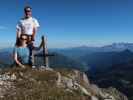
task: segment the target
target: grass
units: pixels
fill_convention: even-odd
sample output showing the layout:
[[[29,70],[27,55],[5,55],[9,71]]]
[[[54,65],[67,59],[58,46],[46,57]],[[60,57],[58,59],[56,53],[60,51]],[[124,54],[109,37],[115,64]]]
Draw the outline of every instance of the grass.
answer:
[[[14,81],[14,89],[10,89],[7,93],[8,94],[5,94],[4,98],[1,98],[0,100],[90,100],[85,98],[88,98],[86,97],[78,91],[66,91],[66,90],[62,88],[58,88],[56,85],[57,75],[55,71],[49,71],[33,70],[29,68],[25,69],[16,68],[12,68],[4,71],[2,73],[6,72],[15,73],[16,77],[17,75],[17,80]],[[62,72],[60,69],[61,74],[66,75],[69,73],[73,73],[72,72],[71,70],[62,69]]]

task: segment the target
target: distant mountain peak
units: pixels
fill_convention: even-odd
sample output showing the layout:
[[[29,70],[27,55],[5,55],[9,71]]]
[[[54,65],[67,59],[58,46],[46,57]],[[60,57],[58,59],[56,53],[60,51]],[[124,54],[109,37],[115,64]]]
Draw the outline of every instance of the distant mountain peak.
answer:
[[[113,46],[115,46],[119,48],[128,47],[129,46],[133,46],[133,43],[114,43]]]

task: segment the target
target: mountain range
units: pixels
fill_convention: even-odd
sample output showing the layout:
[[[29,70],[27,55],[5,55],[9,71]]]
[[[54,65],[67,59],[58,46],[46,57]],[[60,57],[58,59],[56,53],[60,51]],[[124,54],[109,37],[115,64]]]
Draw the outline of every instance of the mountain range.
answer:
[[[50,49],[51,51],[55,51],[63,54],[67,56],[73,57],[77,57],[92,53],[97,52],[119,52],[127,49],[131,51],[133,51],[133,43],[114,43],[110,45],[106,45],[101,47],[91,47],[87,46],[75,47],[71,48],[59,49]]]
[[[56,56],[50,58],[51,66],[62,65],[72,67],[77,66],[78,69],[83,69],[86,70],[91,69],[93,70],[98,69],[98,70],[102,69],[102,70],[107,68],[108,67],[112,66],[112,64],[116,64],[120,62],[125,62],[131,59],[132,58],[133,44],[133,43],[112,43],[114,44],[104,46],[102,47],[90,47],[84,46],[71,48],[59,49],[49,49],[49,52],[54,52]],[[0,62],[6,64],[12,64],[13,62],[12,56],[13,48],[8,48],[4,49],[0,49]],[[80,65],[80,68],[79,67]]]

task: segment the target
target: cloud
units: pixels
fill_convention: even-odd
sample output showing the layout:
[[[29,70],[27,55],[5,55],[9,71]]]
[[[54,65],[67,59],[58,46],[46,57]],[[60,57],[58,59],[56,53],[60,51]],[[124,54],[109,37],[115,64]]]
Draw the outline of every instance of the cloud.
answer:
[[[8,28],[4,26],[2,26],[0,25],[0,30],[4,30]]]

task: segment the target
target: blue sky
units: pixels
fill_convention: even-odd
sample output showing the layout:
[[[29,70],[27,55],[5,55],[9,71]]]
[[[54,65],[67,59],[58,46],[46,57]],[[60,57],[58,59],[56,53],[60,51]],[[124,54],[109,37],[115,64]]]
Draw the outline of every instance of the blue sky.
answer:
[[[19,19],[24,16],[23,11],[23,6],[24,8],[26,2],[28,2],[28,4],[32,6],[33,12],[32,12],[34,17],[38,19],[40,26],[39,30],[37,34],[35,44],[39,44],[38,43],[42,35],[46,35],[48,38],[48,47],[53,48],[59,48],[70,47],[86,45],[89,46],[99,46],[113,43],[114,42],[128,42],[132,43],[133,41],[133,0],[1,0],[0,3],[0,13],[1,11],[0,20],[0,47],[4,47],[13,46],[15,42],[16,32],[16,24]]]

